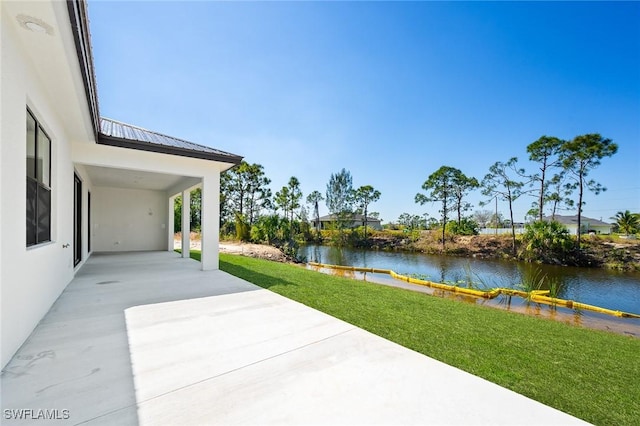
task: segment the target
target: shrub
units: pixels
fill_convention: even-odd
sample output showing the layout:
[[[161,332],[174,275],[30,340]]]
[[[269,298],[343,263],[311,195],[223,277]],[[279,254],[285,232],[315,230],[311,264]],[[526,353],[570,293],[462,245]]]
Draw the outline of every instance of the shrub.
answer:
[[[260,243],[273,244],[285,239],[285,236],[288,235],[288,221],[279,217],[278,215],[273,214],[273,215],[260,216],[251,229],[251,239],[253,242]]]
[[[561,224],[555,221],[536,221],[526,225],[525,232],[522,237],[523,245],[523,250],[521,255],[525,260],[534,261],[541,261],[545,263],[564,263],[568,255],[573,248],[573,242],[568,230]]]
[[[479,226],[477,222],[470,218],[462,218],[459,225],[456,221],[451,221],[447,223],[445,230],[449,233],[456,235],[479,235]]]

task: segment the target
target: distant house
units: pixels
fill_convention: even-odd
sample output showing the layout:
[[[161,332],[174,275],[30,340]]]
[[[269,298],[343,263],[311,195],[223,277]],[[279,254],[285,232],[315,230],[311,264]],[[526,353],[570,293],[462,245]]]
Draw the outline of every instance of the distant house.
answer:
[[[356,228],[361,226],[365,226],[366,222],[367,227],[377,230],[382,230],[381,220],[371,217],[367,217],[365,220],[365,216],[361,214],[355,214],[351,216],[346,224],[346,228]],[[331,229],[333,225],[338,219],[337,215],[331,214],[319,218],[320,224],[320,229]],[[317,223],[313,224],[317,227]]]
[[[609,235],[612,231],[613,225],[608,223],[603,222],[597,219],[581,216],[581,234],[592,233]],[[568,216],[563,216],[555,215],[554,220],[560,223],[566,227],[572,235],[577,235],[578,221],[578,215]],[[544,217],[543,220],[548,221],[552,220],[552,217]]]

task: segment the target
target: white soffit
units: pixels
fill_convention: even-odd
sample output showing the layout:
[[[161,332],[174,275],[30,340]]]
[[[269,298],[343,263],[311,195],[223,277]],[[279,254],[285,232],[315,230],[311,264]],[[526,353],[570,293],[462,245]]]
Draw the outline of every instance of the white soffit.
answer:
[[[13,25],[13,30],[22,46],[23,51],[30,61],[46,95],[56,107],[58,117],[63,123],[68,134],[73,140],[85,142],[94,139],[90,116],[79,68],[75,44],[71,30],[66,1],[2,1],[2,12]]]
[[[94,186],[134,189],[155,190],[165,191],[179,183],[185,177],[176,175],[166,174],[133,170],[109,168],[108,167],[92,166],[86,165],[85,167],[91,181]]]

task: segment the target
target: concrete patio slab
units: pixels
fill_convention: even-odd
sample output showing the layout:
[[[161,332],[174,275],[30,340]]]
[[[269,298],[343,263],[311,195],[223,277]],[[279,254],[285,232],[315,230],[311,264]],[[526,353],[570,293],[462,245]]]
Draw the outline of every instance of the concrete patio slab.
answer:
[[[32,418],[15,419],[41,414],[58,415],[57,424],[113,425],[306,424],[578,424],[582,421],[469,374],[412,351],[339,320],[219,271],[200,271],[198,263],[175,254],[159,252],[92,256],[2,373],[3,424],[32,424]]]

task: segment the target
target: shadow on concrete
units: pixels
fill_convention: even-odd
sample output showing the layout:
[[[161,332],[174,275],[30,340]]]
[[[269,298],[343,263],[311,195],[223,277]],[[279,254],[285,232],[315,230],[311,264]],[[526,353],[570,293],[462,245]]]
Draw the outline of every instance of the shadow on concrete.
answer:
[[[170,252],[133,252],[135,253],[93,254],[69,284],[30,336],[2,371],[1,377],[3,424],[26,424],[43,419],[56,419],[56,424],[138,424],[136,391],[125,315],[129,308],[251,291],[259,288],[220,271],[201,271],[199,263]]]

